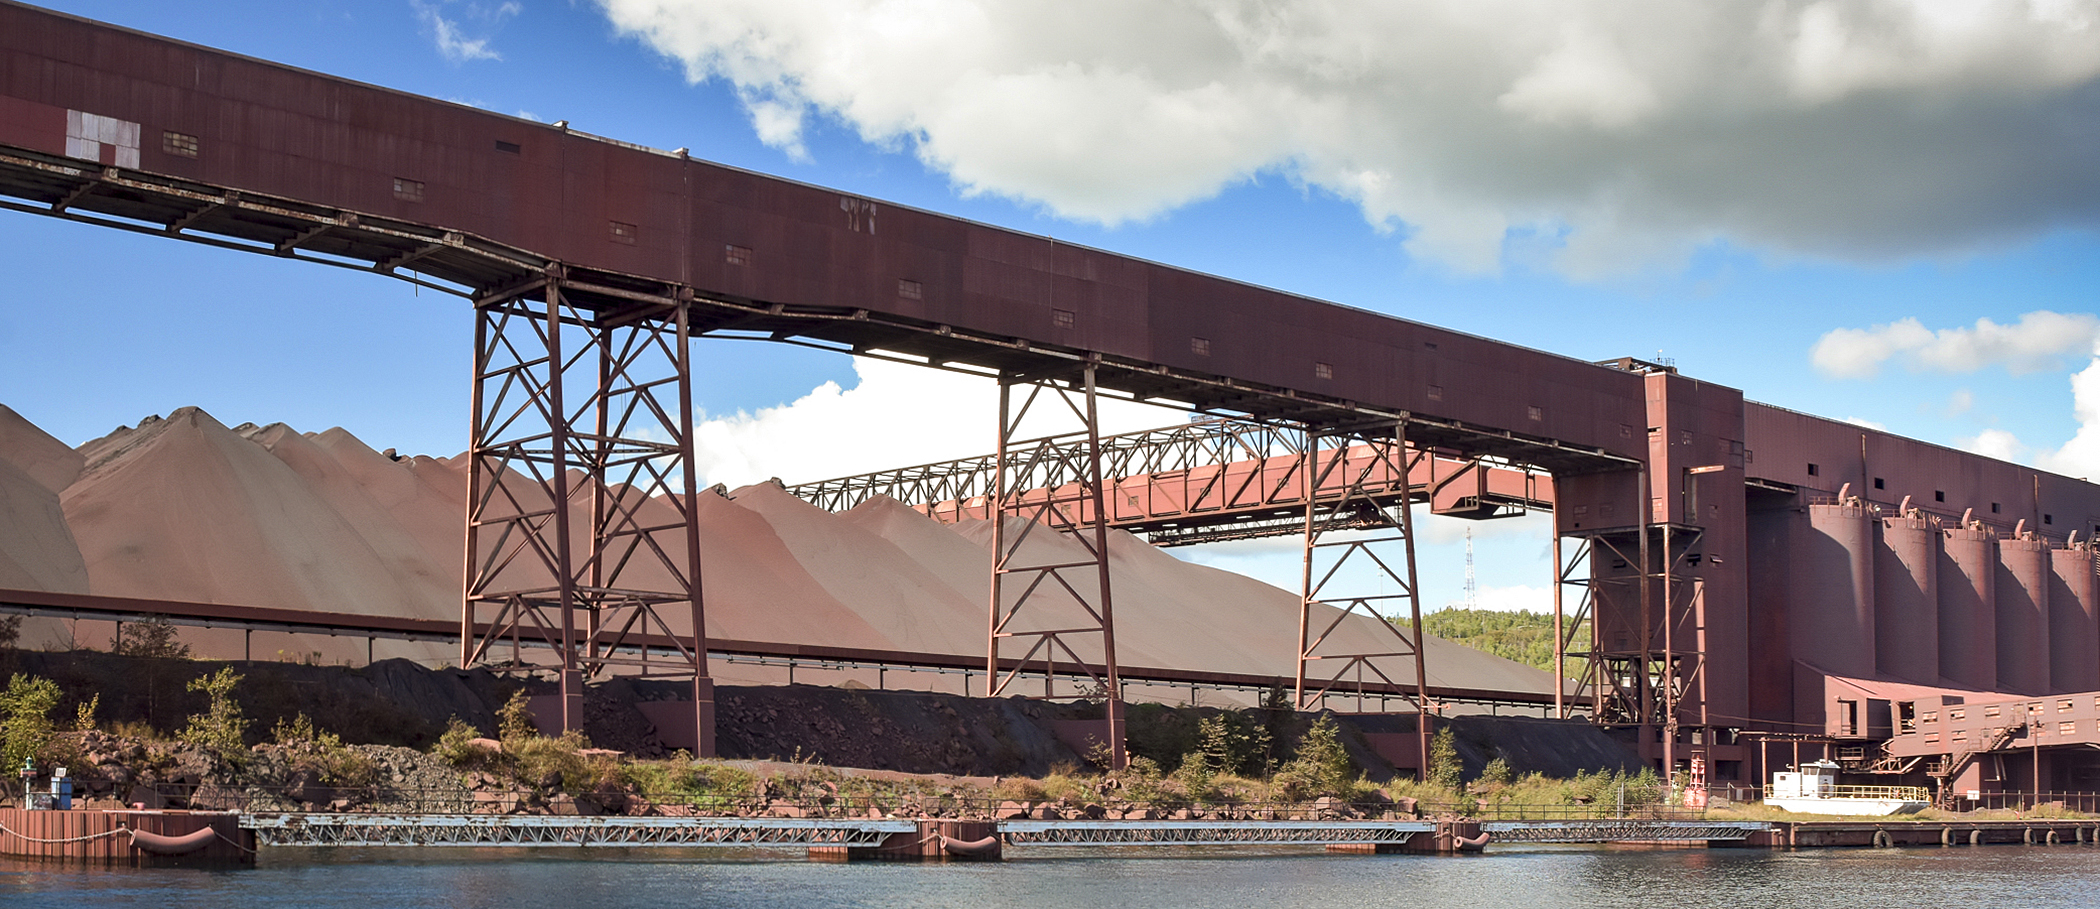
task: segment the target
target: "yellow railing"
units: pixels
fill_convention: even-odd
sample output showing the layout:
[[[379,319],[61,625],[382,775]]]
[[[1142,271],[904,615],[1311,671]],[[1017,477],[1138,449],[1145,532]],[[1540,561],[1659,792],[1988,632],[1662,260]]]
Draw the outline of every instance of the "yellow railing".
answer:
[[[1888,799],[1914,801],[1929,801],[1927,790],[1923,787],[1838,785],[1825,788],[1807,794],[1788,797],[1876,799]],[[1775,797],[1772,785],[1765,785],[1764,798],[1768,800]]]

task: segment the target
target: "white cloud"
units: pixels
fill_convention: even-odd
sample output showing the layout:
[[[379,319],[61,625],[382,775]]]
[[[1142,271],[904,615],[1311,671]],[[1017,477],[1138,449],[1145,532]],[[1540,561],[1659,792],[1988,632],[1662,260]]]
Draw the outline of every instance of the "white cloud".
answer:
[[[2015,435],[2008,431],[1997,429],[1986,429],[1973,437],[1957,440],[1957,444],[1963,449],[1976,454],[2007,461],[2020,460],[2026,452],[2026,447],[2018,441]]]
[[[477,2],[459,3],[455,0],[409,0],[419,19],[428,28],[438,50],[448,61],[459,63],[483,60],[500,61],[503,56],[492,47],[493,34],[469,37],[469,27],[490,34],[506,20],[523,12],[518,2],[491,4]],[[447,18],[445,10],[456,6],[461,15]]]
[[[1878,431],[1887,431],[1887,424],[1854,416],[1844,418],[1843,422],[1854,425]]]
[[[1970,249],[2061,227],[2100,227],[2100,133],[2078,127],[2100,118],[2100,0],[1731,0],[1678,4],[1628,4],[1589,0],[1446,0],[1400,4],[1374,0],[807,0],[598,0],[616,26],[683,64],[690,78],[733,84],[763,141],[800,155],[811,117],[835,118],[870,141],[906,146],[964,190],[1032,201],[1061,216],[1110,224],[1145,219],[1267,172],[1353,200],[1372,223],[1398,230],[1411,253],[1460,269],[1494,270],[1512,228],[1565,237],[1557,266],[1575,276],[1605,275],[1676,261],[1716,237],[1772,253],[1873,261]]]
[[[1576,31],[1565,42],[1538,60],[1537,65],[1497,99],[1498,106],[1524,115],[1540,123],[1558,126],[1572,125],[1614,129],[1627,128],[1655,111],[1658,101],[1656,92],[1617,49],[1589,34]]]
[[[998,393],[995,380],[877,359],[855,358],[858,383],[850,389],[829,381],[792,403],[748,413],[708,417],[695,423],[695,465],[704,486],[722,483],[734,487],[776,478],[792,484],[989,454],[996,446]],[[1101,418],[1105,432],[1125,432],[1175,423],[1178,411],[1123,401],[1102,400]],[[1077,425],[1077,420],[1024,423],[1023,431],[1035,437]],[[1052,413],[1053,403],[1046,397],[1033,413]]]
[[[1958,440],[1957,444],[1965,450],[2003,460],[2028,462],[2039,468],[2070,477],[2100,479],[2100,351],[2083,370],[2071,376],[2074,416],[2078,428],[2072,438],[2056,449],[2036,449],[2020,441],[2014,433],[2000,429],[1986,429],[1974,437]]]
[[[1864,329],[1837,328],[1821,337],[1810,353],[1816,370],[1831,377],[1866,378],[1877,374],[1882,364],[1894,359],[1913,371],[1968,373],[1996,366],[2017,374],[2061,368],[2066,357],[2092,356],[2088,366],[2071,377],[2077,432],[2062,447],[2052,450],[2032,447],[2007,430],[1992,428],[1955,441],[1963,450],[2007,461],[2027,461],[2043,469],[2073,477],[2100,477],[2100,318],[2090,313],[2066,314],[2042,310],[2026,313],[2007,326],[1982,317],[1973,326],[1932,330],[1909,318]],[[1964,387],[1951,394],[1944,411],[1949,418],[1973,411],[1974,393]],[[1881,425],[1851,417],[1848,422],[1884,429]]]
[[[1827,376],[1843,378],[1868,378],[1877,374],[1882,363],[1901,352],[1917,348],[1931,341],[1932,333],[1912,317],[1867,329],[1838,328],[1827,333],[1811,348],[1811,362],[1817,370]]]
[[[1913,317],[1865,329],[1839,328],[1826,333],[1811,349],[1811,363],[1823,375],[1842,378],[1867,378],[1877,374],[1882,364],[1895,359],[1912,371],[1967,373],[1997,365],[2016,375],[2062,367],[2064,355],[2090,354],[2100,340],[2100,318],[2088,313],[2063,314],[2040,310],[2023,314],[2016,323],[2005,326],[1983,317],[1972,327],[1929,330]]]
[[[2034,462],[2038,467],[2072,477],[2100,478],[2100,356],[2096,356],[2092,363],[2071,377],[2074,400],[2074,415],[2079,428],[2067,443],[2054,451],[2037,454]]]

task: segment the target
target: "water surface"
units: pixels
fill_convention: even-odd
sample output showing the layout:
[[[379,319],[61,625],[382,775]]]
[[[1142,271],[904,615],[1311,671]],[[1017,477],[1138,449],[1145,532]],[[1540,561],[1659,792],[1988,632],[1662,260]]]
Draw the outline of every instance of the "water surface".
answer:
[[[828,909],[835,907],[908,907],[912,909],[1073,909],[1126,906],[1150,909],[1335,909],[1339,907],[1517,907],[1777,907],[1781,908],[2011,906],[2063,909],[2100,905],[2100,847],[2003,847],[1783,850],[1564,847],[1494,848],[1481,857],[1331,856],[1316,852],[1231,853],[1193,849],[1033,849],[996,864],[812,863],[793,852],[650,849],[389,849],[273,850],[253,869],[211,872],[176,869],[108,869],[0,861],[0,905],[31,907],[215,906],[225,909],[472,907],[495,909],[592,909],[639,906]]]

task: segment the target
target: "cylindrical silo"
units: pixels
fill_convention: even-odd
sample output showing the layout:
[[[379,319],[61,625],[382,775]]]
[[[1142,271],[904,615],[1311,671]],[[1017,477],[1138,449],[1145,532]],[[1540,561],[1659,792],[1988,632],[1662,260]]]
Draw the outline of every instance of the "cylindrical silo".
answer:
[[[1947,681],[1977,689],[1993,689],[1997,683],[1996,607],[1995,590],[1999,563],[1995,533],[1978,527],[1956,527],[1943,533],[1938,583],[1940,672]]]
[[[1880,673],[1924,684],[1936,683],[1940,675],[1939,627],[1937,589],[1940,532],[1928,518],[1916,514],[1882,520],[1882,545],[1877,550],[1874,589],[1876,664]]]
[[[1796,657],[1834,675],[1859,678],[1875,675],[1875,622],[1873,614],[1876,534],[1881,522],[1866,508],[1858,504],[1808,505],[1808,532],[1793,537],[1790,548],[1792,592],[1789,620],[1790,637]]]
[[[2051,665],[2052,682],[2057,691],[2080,692],[2100,689],[2100,602],[2096,602],[2096,593],[2100,593],[2100,583],[2096,583],[2095,552],[2081,547],[2053,549],[2054,584],[2049,597]]]
[[[2050,690],[2050,664],[2048,594],[2054,571],[2048,542],[2035,539],[2009,539],[1999,542],[2000,571],[1996,594],[1998,685],[2002,690],[2022,694],[2041,694]]]

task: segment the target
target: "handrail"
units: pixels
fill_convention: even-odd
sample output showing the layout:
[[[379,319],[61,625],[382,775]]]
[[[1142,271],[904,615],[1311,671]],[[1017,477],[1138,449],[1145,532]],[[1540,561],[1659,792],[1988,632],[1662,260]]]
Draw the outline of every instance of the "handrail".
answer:
[[[1924,802],[1930,800],[1927,791],[1924,787],[1836,785],[1816,788],[1811,792],[1788,796],[1777,796],[1783,798],[1804,798],[1809,799],[1830,798],[1881,799],[1895,799]],[[1764,799],[1769,800],[1775,797],[1773,785],[1765,785],[1763,789]]]

